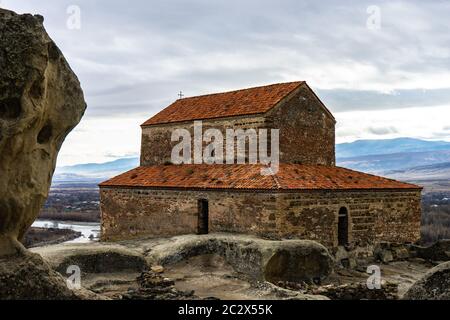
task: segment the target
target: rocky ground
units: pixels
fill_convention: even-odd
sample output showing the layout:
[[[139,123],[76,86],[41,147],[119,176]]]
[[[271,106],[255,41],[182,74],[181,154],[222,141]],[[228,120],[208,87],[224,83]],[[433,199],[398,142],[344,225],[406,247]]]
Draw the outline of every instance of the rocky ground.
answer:
[[[448,252],[448,245],[436,245],[433,249],[417,248],[410,248],[407,255],[402,248],[395,246],[384,246],[375,258],[359,260],[350,267],[343,267],[341,263],[330,258],[322,246],[310,241],[271,241],[243,235],[212,234],[201,236],[189,235],[170,238],[127,241],[116,243],[62,244],[31,249],[43,256],[53,269],[64,275],[69,265],[79,265],[82,273],[82,286],[104,297],[116,299],[309,299],[398,299],[403,297],[408,290],[432,268],[440,262],[419,257],[417,253],[444,258],[439,254]],[[382,281],[380,290],[369,290],[366,283],[370,275],[366,272],[369,265],[375,265],[380,267]],[[296,279],[290,269],[293,265],[301,277]],[[288,255],[281,254],[289,251]]]
[[[23,252],[12,256],[4,257],[0,257],[0,300],[75,300],[83,300],[102,299],[106,298],[95,294],[91,291],[81,288],[75,291],[71,290],[67,284],[66,280],[61,274],[57,272],[44,260],[37,254],[27,252]]]
[[[253,237],[222,234],[199,236],[189,235],[170,238],[129,241],[111,244],[101,243],[79,244],[65,244],[35,248],[31,251],[41,254],[55,270],[64,275],[69,265],[77,265],[82,269],[82,286],[104,296],[115,299],[213,299],[278,299],[283,298],[306,299],[323,299],[324,297],[311,295],[278,287],[264,280],[264,264],[273,263],[272,259],[280,251],[290,251],[294,262],[307,256],[315,261],[312,266],[297,273],[303,275],[305,281],[328,276],[331,272],[331,259],[324,247],[314,242],[294,240],[281,242],[264,240]],[[153,282],[153,286],[146,286],[142,279],[152,278],[150,267],[164,265],[163,271],[159,274],[163,280]],[[272,266],[271,275],[276,274]],[[290,270],[283,270],[288,276]]]
[[[450,300],[450,262],[445,262],[433,268],[426,273],[420,280],[413,284],[411,288],[406,292],[405,297],[407,299],[434,300]]]

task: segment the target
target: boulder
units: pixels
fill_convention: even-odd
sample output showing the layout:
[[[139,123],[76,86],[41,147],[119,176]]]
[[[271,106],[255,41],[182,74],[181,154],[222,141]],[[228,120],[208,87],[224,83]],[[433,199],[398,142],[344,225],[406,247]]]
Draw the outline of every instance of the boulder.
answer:
[[[427,247],[419,246],[411,246],[411,250],[415,253],[417,257],[427,260],[432,261],[450,261],[450,240],[440,240],[432,245]]]
[[[141,254],[133,250],[118,245],[110,244],[93,244],[89,245],[81,244],[62,244],[52,246],[33,248],[32,251],[41,255],[51,266],[55,270],[65,275],[69,266],[75,265],[79,267],[82,274],[112,273],[119,272],[132,272],[140,273],[149,269],[146,261]]]
[[[156,273],[160,273],[164,272],[164,268],[161,266],[155,265],[157,266],[152,266],[151,269],[152,272]]]
[[[390,262],[394,261],[393,255],[391,251],[385,250],[383,251],[381,251],[377,256],[378,259],[384,263],[387,264]]]
[[[395,261],[406,260],[410,258],[410,253],[407,245],[401,243],[379,242],[375,247],[373,252],[374,258],[386,264]]]
[[[159,265],[166,266],[196,256],[210,254],[216,254],[221,256],[238,272],[258,281],[267,281],[274,283],[281,281],[319,283],[330,275],[333,269],[333,260],[328,251],[324,246],[314,241],[304,240],[284,240],[280,241],[266,240],[247,235],[210,234],[202,236],[187,235],[175,237],[169,242],[154,246],[146,258],[149,265]]]
[[[292,240],[293,242],[280,241],[273,246],[269,246],[269,254],[270,258],[263,259],[264,275],[264,280],[274,283],[278,281],[284,281],[299,282],[304,281],[308,283],[319,283],[328,277],[332,270],[332,260],[326,249],[318,243],[313,241],[299,240]]]
[[[61,52],[45,31],[42,16],[26,14],[20,15],[8,10],[0,9],[0,177],[0,257],[26,251],[19,241],[37,217],[42,206],[47,197],[59,150],[66,136],[79,122],[86,108],[82,90],[79,82]]]
[[[92,299],[102,299],[104,298],[82,288],[75,290],[71,290],[67,285],[66,279],[63,278],[62,275],[51,269],[50,265],[43,260],[39,255],[26,252],[26,254],[19,254],[12,256],[4,257],[0,257],[0,300],[14,300],[18,299],[23,300],[69,300]]]
[[[392,251],[393,253],[393,259],[397,261],[400,260],[406,260],[410,258],[410,254],[408,249],[405,247],[394,247]]]
[[[450,262],[445,262],[433,268],[429,271],[408,290],[402,299],[413,300],[450,300]]]

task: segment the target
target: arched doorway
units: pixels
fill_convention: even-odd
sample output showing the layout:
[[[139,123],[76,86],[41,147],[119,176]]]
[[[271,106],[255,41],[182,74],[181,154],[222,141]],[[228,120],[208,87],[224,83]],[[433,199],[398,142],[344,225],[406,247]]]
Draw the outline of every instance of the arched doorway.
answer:
[[[349,240],[349,234],[348,236],[349,230],[349,225],[348,212],[347,208],[343,207],[339,209],[338,220],[338,245],[340,246],[344,246],[348,244]]]
[[[199,199],[198,202],[198,229],[197,233],[200,234],[208,234],[209,230],[208,222],[209,218],[209,209],[208,200],[204,199]]]

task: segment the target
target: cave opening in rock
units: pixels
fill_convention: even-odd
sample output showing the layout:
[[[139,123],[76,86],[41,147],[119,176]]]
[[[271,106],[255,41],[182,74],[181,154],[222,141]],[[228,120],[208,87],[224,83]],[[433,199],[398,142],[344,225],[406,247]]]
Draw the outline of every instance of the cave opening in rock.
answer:
[[[275,283],[279,281],[285,280],[292,280],[291,274],[288,271],[289,264],[291,263],[291,254],[287,251],[282,250],[276,253],[268,262],[265,269],[265,279],[270,282]]]
[[[16,97],[18,98],[11,98],[0,100],[0,118],[7,119],[12,119],[17,118],[21,115],[22,111],[21,103],[20,98]]]
[[[285,281],[298,283],[303,282],[309,283],[320,282],[323,277],[329,274],[329,262],[327,256],[323,254],[320,250],[311,250],[303,246],[298,246],[277,251],[269,260],[265,266],[264,271],[264,276],[266,281],[276,284],[280,281],[285,283]]]
[[[338,244],[339,246],[343,246],[347,245],[349,241],[348,232],[348,223],[349,225],[348,216],[348,212],[347,208],[343,207],[339,209],[338,220]]]
[[[48,123],[41,129],[37,137],[37,141],[39,144],[43,144],[48,142],[50,139],[51,138],[53,129],[51,124],[49,123]]]

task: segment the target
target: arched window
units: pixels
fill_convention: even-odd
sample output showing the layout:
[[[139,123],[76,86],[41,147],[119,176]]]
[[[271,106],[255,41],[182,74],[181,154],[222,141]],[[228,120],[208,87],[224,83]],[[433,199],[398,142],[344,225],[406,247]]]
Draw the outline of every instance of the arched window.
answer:
[[[348,232],[349,230],[349,225],[348,212],[347,208],[343,207],[339,209],[338,220],[338,245],[340,246],[344,246],[348,244],[349,238]]]

